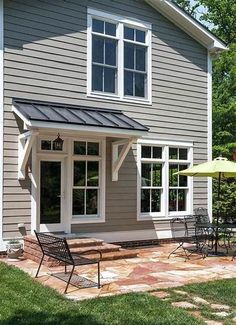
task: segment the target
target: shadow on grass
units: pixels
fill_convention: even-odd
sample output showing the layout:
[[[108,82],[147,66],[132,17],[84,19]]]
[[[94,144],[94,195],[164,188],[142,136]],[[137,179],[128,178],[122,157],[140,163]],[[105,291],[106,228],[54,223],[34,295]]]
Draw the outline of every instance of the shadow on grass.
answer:
[[[0,321],[0,325],[57,325],[100,325],[105,324],[98,321],[92,317],[88,315],[82,314],[77,313],[73,315],[66,313],[57,313],[57,314],[42,312],[33,312],[22,310],[17,310],[13,315],[7,319]]]

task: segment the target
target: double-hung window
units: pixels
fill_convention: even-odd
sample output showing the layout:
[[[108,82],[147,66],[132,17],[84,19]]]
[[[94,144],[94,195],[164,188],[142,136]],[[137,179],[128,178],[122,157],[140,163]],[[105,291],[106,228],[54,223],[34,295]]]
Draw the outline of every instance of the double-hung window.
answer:
[[[143,101],[150,102],[151,98],[151,25],[139,21],[127,19],[123,17],[112,15],[88,8],[88,86],[88,95],[99,96],[131,101]]]
[[[73,218],[78,218],[85,221],[100,220],[104,219],[104,210],[103,212],[104,204],[104,188],[104,180],[102,176],[103,164],[102,142],[93,140],[73,141],[73,162],[72,171],[73,169],[72,178],[73,183],[72,196],[72,214]]]
[[[188,214],[191,213],[192,199],[192,181],[185,176],[181,176],[177,174],[180,171],[188,168],[192,162],[192,145],[190,144],[169,145],[164,143],[153,140],[149,142],[148,140],[140,140],[138,147],[138,154],[137,158],[138,166],[138,219],[141,220],[150,217],[166,217],[174,215]]]

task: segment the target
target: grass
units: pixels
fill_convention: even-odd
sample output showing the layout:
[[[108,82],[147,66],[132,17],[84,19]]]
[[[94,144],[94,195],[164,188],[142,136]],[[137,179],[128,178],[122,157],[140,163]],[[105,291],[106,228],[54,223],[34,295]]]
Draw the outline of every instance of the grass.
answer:
[[[169,303],[156,298],[147,293],[131,294],[88,300],[80,302],[69,301],[50,288],[45,287],[38,283],[20,270],[0,263],[0,325],[52,325],[56,324],[65,325],[121,325],[125,324],[132,325],[152,325],[156,324],[161,325],[185,325],[183,324],[194,325],[203,324],[203,322],[190,315],[185,311],[172,307]]]
[[[167,290],[170,295],[169,301],[187,301],[196,305],[196,302],[194,302],[193,297],[200,297],[206,300],[211,304],[217,304],[228,305],[230,308],[229,312],[229,316],[223,318],[213,314],[218,310],[213,310],[210,305],[198,304],[199,310],[201,314],[205,319],[212,320],[216,320],[221,322],[226,325],[231,325],[236,322],[232,319],[236,317],[236,279],[226,279],[222,280],[213,281],[205,283],[187,285],[177,289],[188,293],[188,296],[184,295],[177,294],[174,289],[169,289]]]
[[[147,293],[128,294],[111,297],[100,298],[79,302],[69,301],[55,291],[40,284],[19,269],[0,263],[0,325],[52,325],[56,324],[65,325],[121,325],[125,324],[132,325],[152,325],[156,324],[161,325],[196,325],[205,324],[203,320],[195,318],[186,311],[181,309],[172,307],[170,302],[177,301],[187,301],[197,305],[192,298],[197,296],[205,299],[210,303],[225,304],[230,307],[230,315],[223,319],[213,314],[214,310],[208,305],[204,305],[198,304],[201,315],[206,319],[219,320],[225,325],[229,325],[233,324],[233,318],[236,317],[236,279],[229,279],[209,282],[205,283],[188,285],[175,289],[176,288],[166,290],[171,296],[165,301],[157,298]],[[175,290],[185,291],[188,295],[181,295],[175,292]]]

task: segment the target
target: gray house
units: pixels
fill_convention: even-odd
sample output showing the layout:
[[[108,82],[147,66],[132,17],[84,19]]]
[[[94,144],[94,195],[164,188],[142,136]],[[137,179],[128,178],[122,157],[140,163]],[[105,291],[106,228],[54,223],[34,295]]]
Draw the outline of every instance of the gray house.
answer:
[[[125,241],[167,238],[171,236],[170,221],[172,217],[192,214],[195,207],[206,206],[211,212],[211,183],[204,179],[193,180],[176,176],[175,172],[197,163],[211,159],[212,122],[211,111],[211,91],[212,59],[227,47],[196,21],[170,1],[160,0],[79,0],[0,0],[0,162],[0,244],[10,238],[20,237],[19,227],[25,226],[28,234],[34,230],[83,234],[110,241]]]

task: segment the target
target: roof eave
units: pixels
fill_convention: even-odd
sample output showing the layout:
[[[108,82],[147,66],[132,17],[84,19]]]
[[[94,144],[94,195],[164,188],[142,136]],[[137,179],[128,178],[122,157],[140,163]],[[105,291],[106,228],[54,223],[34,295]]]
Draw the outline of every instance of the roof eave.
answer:
[[[217,53],[228,50],[228,49],[225,43],[215,36],[189,15],[179,8],[174,4],[170,1],[164,0],[144,0],[149,4],[158,11],[180,28],[201,44],[206,48],[207,48],[209,52],[213,53]]]

